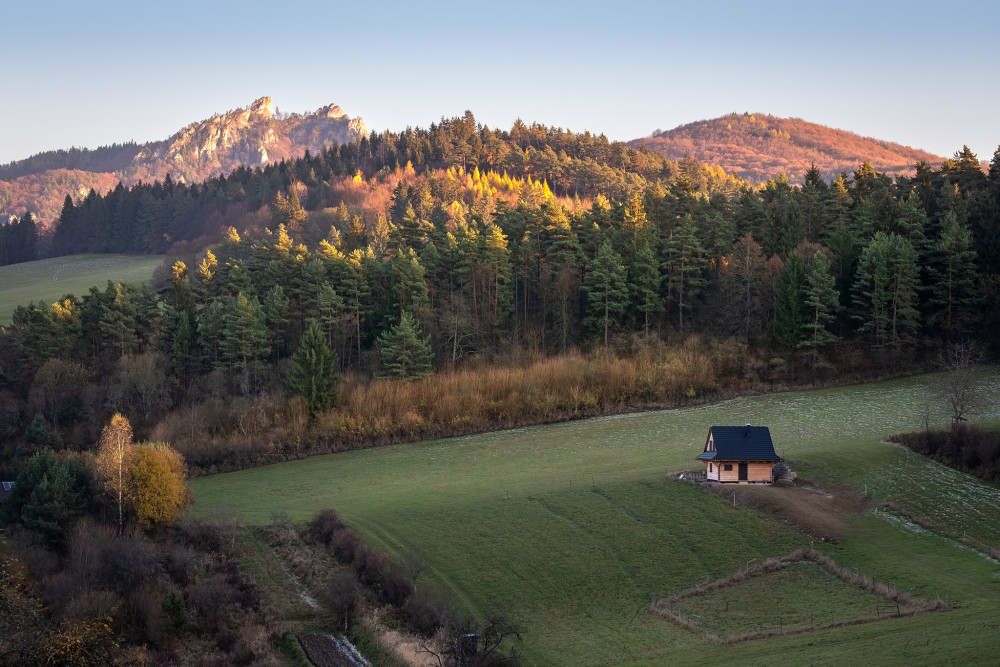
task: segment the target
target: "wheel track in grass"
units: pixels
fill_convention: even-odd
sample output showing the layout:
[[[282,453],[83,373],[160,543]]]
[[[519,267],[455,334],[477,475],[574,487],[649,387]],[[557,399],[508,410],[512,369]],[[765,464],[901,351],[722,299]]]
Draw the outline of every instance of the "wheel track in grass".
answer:
[[[706,524],[716,527],[729,524],[720,522],[718,517],[704,507],[691,503],[685,503],[670,495],[664,487],[648,482],[640,482],[640,485],[650,491],[654,492],[657,496],[673,505],[682,507],[686,510],[696,512]],[[685,546],[698,560],[710,576],[725,576],[724,572],[718,569],[718,563],[708,563],[701,555],[701,549],[697,548],[689,538],[685,537],[683,541]],[[746,543],[751,546],[763,555],[765,551],[755,541]]]
[[[377,523],[360,517],[352,517],[349,522],[362,529],[369,535],[374,537],[381,551],[393,558],[395,562],[400,562],[401,556],[399,549],[402,545],[402,540]],[[461,587],[456,584],[436,566],[431,565],[430,569],[436,578],[444,584],[454,598],[478,618],[483,618],[482,612],[463,591]]]
[[[640,591],[643,596],[649,596],[653,593],[646,592],[641,584],[639,575],[635,568],[629,564],[619,548],[607,539],[591,529],[586,527],[567,513],[542,499],[528,496],[528,500],[537,504],[555,517],[568,523],[576,529],[590,538],[600,543],[614,555],[614,559],[618,562],[623,572],[632,583],[636,590]],[[593,490],[598,496],[603,498],[603,495]]]

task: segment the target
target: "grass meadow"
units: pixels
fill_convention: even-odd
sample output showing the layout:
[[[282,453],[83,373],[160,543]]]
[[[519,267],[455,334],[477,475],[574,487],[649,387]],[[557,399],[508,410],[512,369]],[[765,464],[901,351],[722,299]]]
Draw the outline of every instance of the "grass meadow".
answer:
[[[96,285],[103,290],[108,280],[138,283],[151,281],[154,269],[164,260],[161,256],[101,255],[86,254],[46,259],[0,267],[0,324],[9,322],[16,306],[31,302],[51,304],[69,292],[79,297],[86,294],[91,286]]]
[[[1000,564],[962,542],[962,538],[1000,549],[1000,490],[882,441],[887,434],[948,422],[940,399],[932,399],[939,376],[927,375],[862,386],[747,397],[697,407],[608,417],[412,444],[346,452],[192,480],[196,512],[205,515],[226,505],[251,524],[267,524],[276,511],[303,522],[321,508],[332,507],[375,548],[396,556],[414,543],[429,555],[434,570],[421,585],[444,589],[475,613],[508,612],[525,627],[523,650],[529,665],[683,664],[836,664],[848,659],[866,664],[990,663],[1000,652]],[[841,543],[815,545],[840,565],[928,600],[947,599],[951,609],[910,617],[731,644],[719,643],[650,612],[651,602],[738,571],[750,562],[780,556],[811,543],[811,537],[769,516],[665,475],[695,468],[710,424],[770,425],[778,452],[802,476],[871,496],[873,511],[845,517],[850,529]],[[843,614],[854,593],[827,594],[793,580],[781,583],[786,606],[814,616]],[[981,377],[995,421],[1000,389],[995,367]],[[781,612],[764,597],[753,611],[753,623],[768,627]],[[707,614],[725,614],[708,602]]]

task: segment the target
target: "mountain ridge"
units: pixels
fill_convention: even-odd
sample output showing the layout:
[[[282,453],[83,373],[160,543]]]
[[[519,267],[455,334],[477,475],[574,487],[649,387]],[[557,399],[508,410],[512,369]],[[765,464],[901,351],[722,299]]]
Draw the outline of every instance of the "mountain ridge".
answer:
[[[744,112],[728,114],[717,118],[692,122],[664,132],[658,130],[650,136],[627,142],[634,148],[644,146],[674,159],[689,156],[707,164],[718,166],[745,179],[760,183],[784,173],[792,182],[802,182],[806,171],[815,163],[825,180],[831,180],[842,172],[851,172],[867,160],[876,170],[893,175],[910,175],[919,160],[936,166],[946,159],[929,152],[896,143],[864,136],[795,118],[784,118],[765,114]]]
[[[232,171],[241,166],[251,167],[301,156],[307,150],[315,152],[334,143],[347,143],[368,133],[363,118],[349,116],[335,103],[308,113],[275,115],[273,98],[261,97],[245,108],[234,109],[188,125],[163,140],[137,144],[133,142],[90,149],[77,148],[39,153],[28,158],[0,166],[0,215],[20,215],[30,210],[47,227],[57,218],[66,195],[79,199],[93,188],[103,191],[121,182],[126,186],[163,179],[169,174],[176,181],[197,182]]]

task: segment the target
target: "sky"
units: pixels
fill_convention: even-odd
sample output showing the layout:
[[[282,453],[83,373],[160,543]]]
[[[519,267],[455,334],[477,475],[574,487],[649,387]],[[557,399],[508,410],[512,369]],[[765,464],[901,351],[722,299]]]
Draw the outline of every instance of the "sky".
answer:
[[[987,162],[1000,143],[1000,50],[996,47],[1000,2],[869,0],[863,3],[713,2],[521,2],[299,2],[215,1],[129,2],[34,0],[4,3],[0,33],[0,165],[47,150],[163,140],[186,125],[270,96],[281,111],[306,112],[335,102],[349,115],[363,117],[370,131],[423,126],[471,110],[484,125],[508,129],[516,118],[627,141],[691,122],[743,111],[793,117],[949,156],[967,145]]]

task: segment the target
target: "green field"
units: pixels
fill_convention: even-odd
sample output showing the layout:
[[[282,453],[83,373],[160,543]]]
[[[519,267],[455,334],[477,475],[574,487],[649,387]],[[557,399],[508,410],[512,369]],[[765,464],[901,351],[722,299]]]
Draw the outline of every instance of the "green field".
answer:
[[[163,256],[100,255],[86,254],[54,258],[0,267],[0,324],[9,322],[15,307],[31,302],[51,304],[69,292],[79,297],[85,295],[91,286],[97,285],[103,290],[108,281],[140,283],[150,281],[154,270],[163,260]]]
[[[391,554],[412,542],[430,554],[435,569],[430,583],[450,589],[456,598],[478,613],[506,610],[527,628],[523,649],[530,664],[579,665],[735,662],[739,664],[835,664],[847,659],[871,664],[990,663],[1000,652],[1000,565],[952,538],[966,536],[1000,548],[1000,490],[881,441],[885,435],[922,425],[930,388],[939,378],[922,376],[865,386],[742,398],[694,408],[619,416],[325,456],[194,480],[195,510],[202,515],[226,504],[252,523],[267,523],[275,511],[303,521],[321,507],[335,507],[372,545]],[[817,544],[841,565],[924,598],[949,600],[951,611],[727,645],[675,625],[649,611],[651,601],[730,574],[752,559],[780,556],[809,543],[810,538],[768,515],[737,506],[687,483],[665,479],[665,473],[695,468],[710,424],[769,424],[779,452],[801,476],[848,484],[937,528],[931,533],[894,513],[876,512],[847,517],[849,536],[837,546]],[[1000,381],[994,367],[983,373],[994,406],[1000,405]],[[945,423],[944,415],[932,410],[931,422]]]

